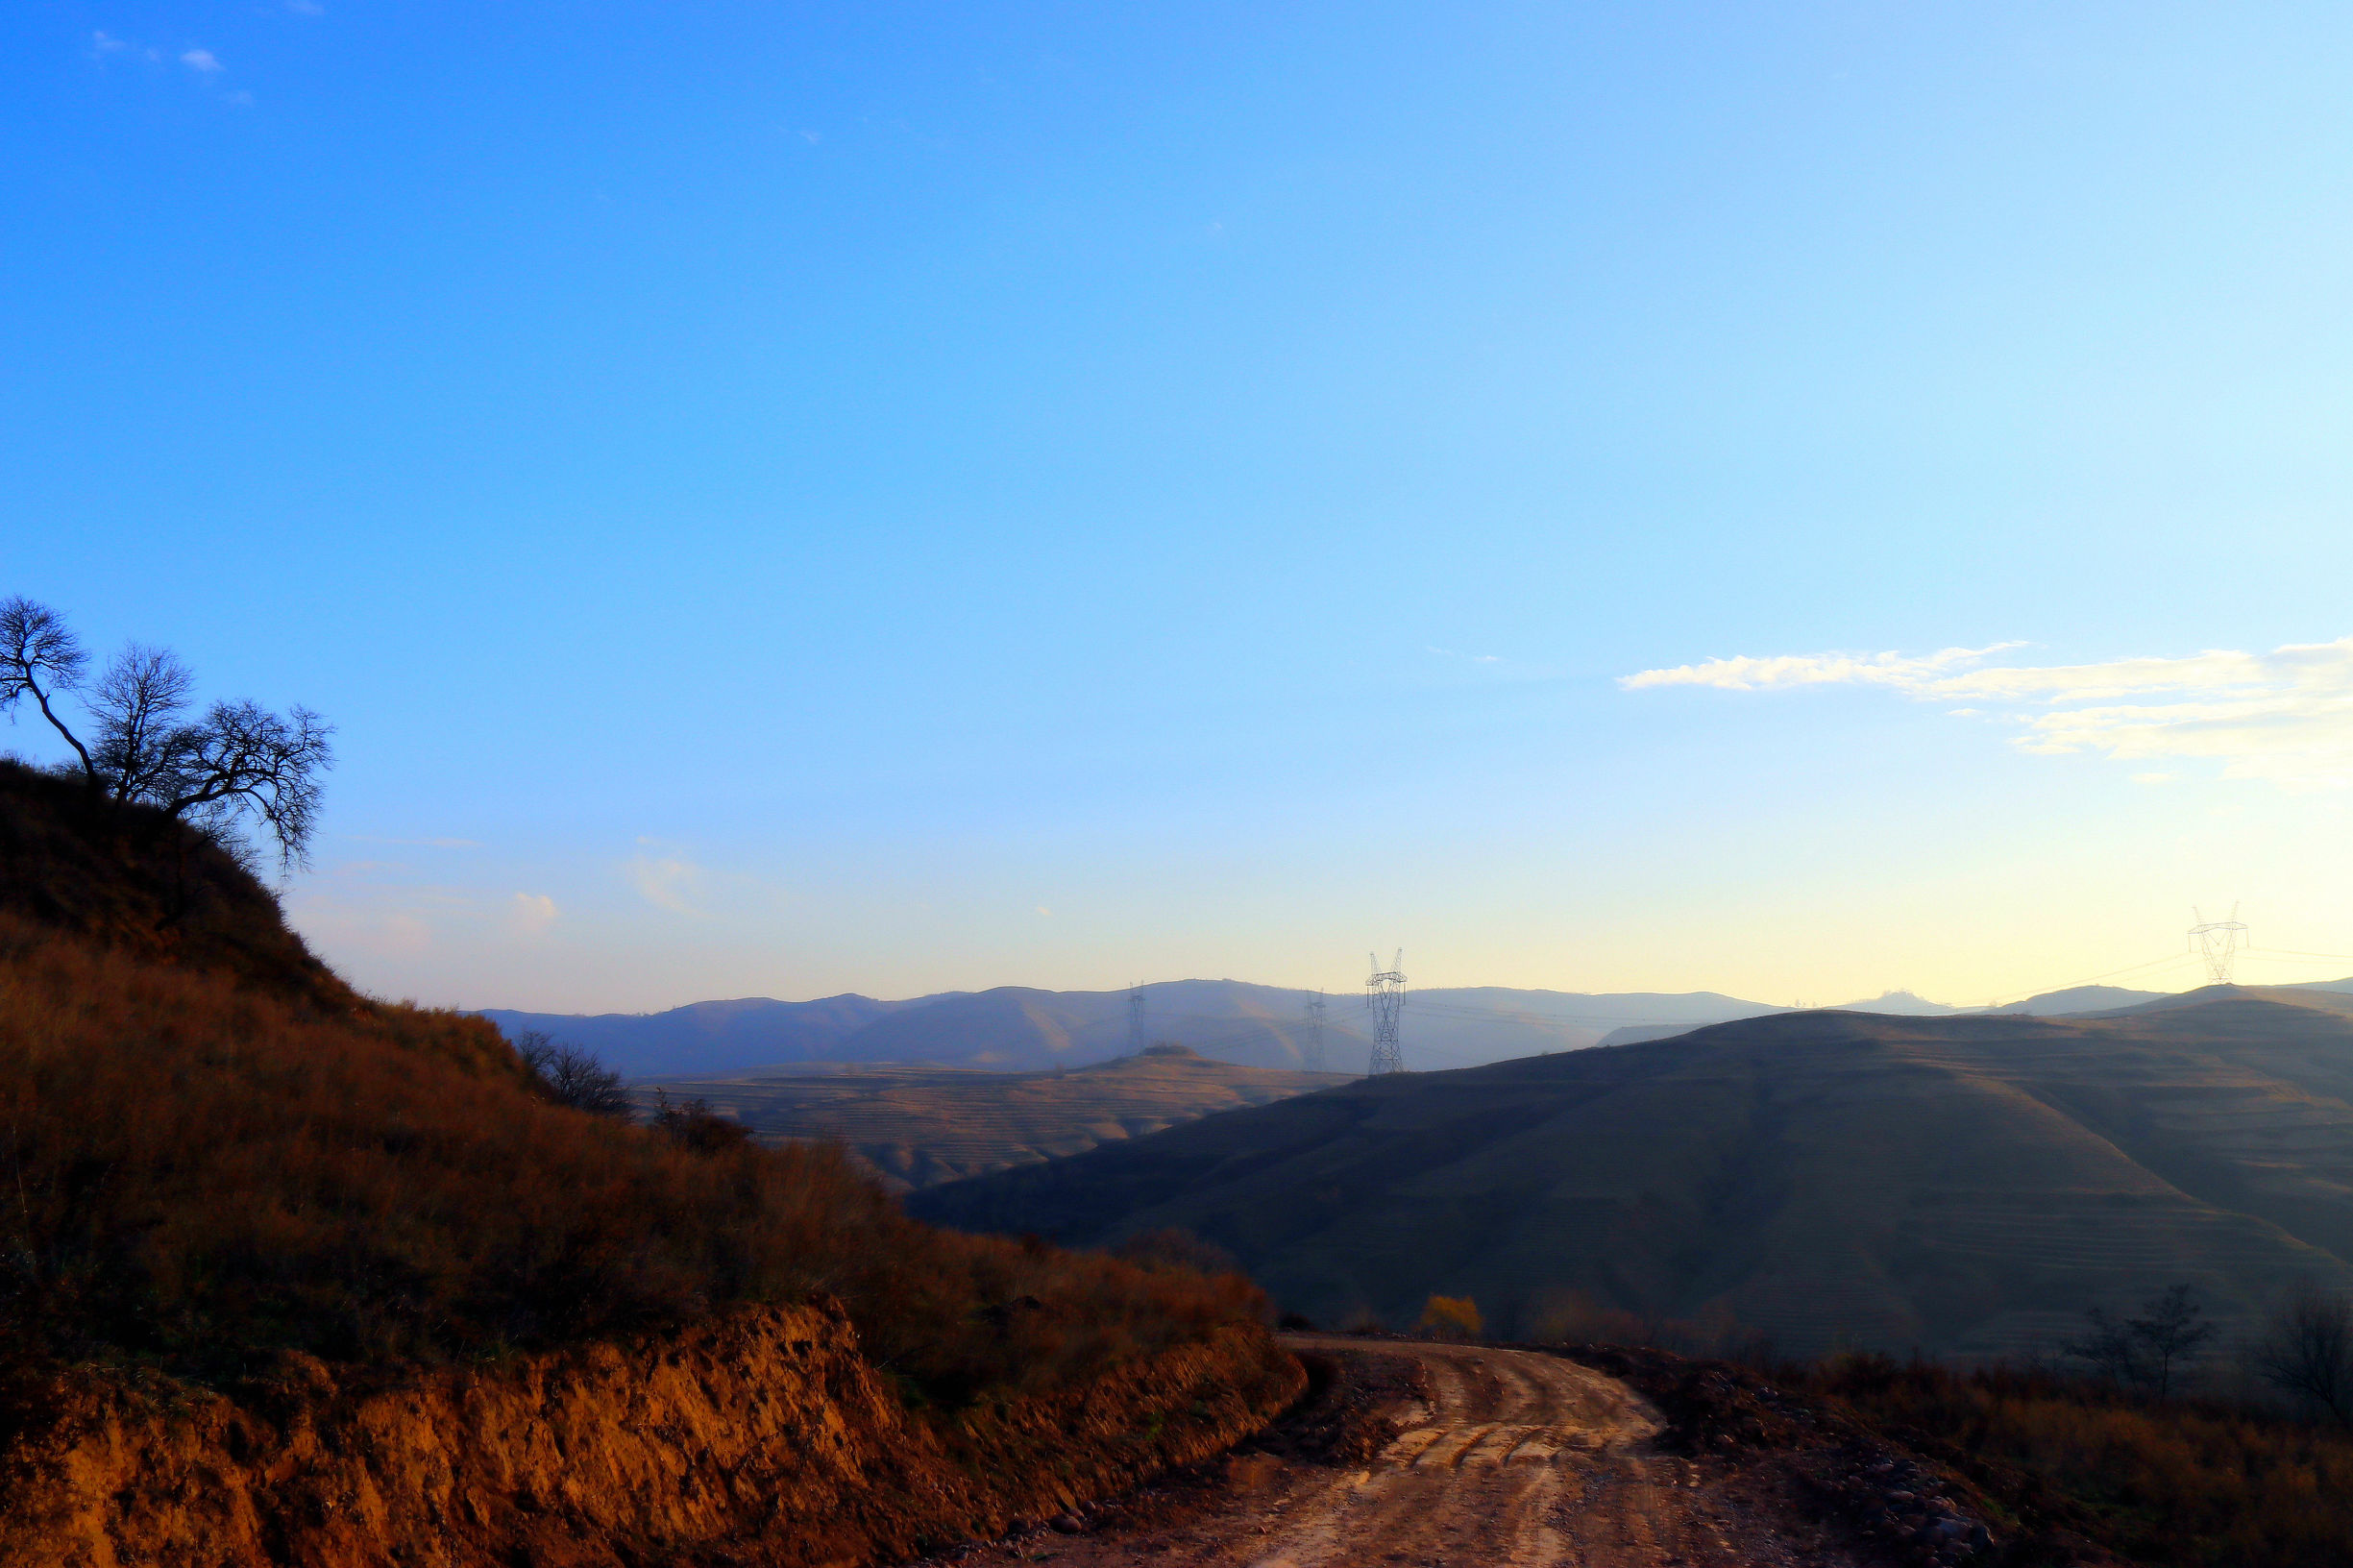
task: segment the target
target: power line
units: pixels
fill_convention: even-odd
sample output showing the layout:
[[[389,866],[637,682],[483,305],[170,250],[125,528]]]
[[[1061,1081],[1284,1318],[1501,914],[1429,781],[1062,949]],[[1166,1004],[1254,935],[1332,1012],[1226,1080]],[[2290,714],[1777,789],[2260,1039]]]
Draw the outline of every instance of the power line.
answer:
[[[1375,1017],[1375,1036],[1369,1059],[1368,1077],[1405,1071],[1399,1036],[1399,1015],[1404,1001],[1406,978],[1401,971],[1402,953],[1400,949],[1389,970],[1381,970],[1376,954],[1371,959],[1371,970],[1367,982],[1367,1002]]]

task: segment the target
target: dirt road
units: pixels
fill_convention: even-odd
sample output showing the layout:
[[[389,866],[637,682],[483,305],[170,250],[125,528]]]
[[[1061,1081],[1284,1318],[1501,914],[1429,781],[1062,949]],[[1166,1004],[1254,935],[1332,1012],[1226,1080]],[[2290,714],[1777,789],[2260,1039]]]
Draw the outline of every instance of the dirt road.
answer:
[[[1860,1568],[1870,1559],[1852,1556],[1752,1478],[1717,1461],[1693,1461],[1658,1451],[1659,1414],[1623,1383],[1564,1360],[1532,1352],[1287,1335],[1294,1350],[1338,1358],[1377,1354],[1419,1359],[1429,1395],[1389,1412],[1403,1429],[1375,1458],[1357,1469],[1284,1460],[1270,1454],[1233,1460],[1223,1484],[1174,1518],[1123,1520],[1115,1510],[1081,1532],[1042,1531],[965,1557],[975,1568],[996,1561],[1052,1561],[1066,1568],[1140,1562],[1228,1568],[1453,1568],[1457,1565],[1576,1565],[1580,1568],[1774,1568],[1799,1564]]]

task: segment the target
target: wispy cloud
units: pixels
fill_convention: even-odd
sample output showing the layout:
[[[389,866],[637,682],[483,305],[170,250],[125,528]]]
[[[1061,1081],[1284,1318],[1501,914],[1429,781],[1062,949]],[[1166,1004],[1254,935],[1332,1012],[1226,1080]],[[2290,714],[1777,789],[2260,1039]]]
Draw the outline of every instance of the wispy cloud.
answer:
[[[223,69],[222,63],[209,50],[202,48],[190,48],[179,57],[182,63],[198,72],[206,74],[217,73]]]
[[[2353,788],[2353,636],[2331,643],[2287,645],[2263,654],[2219,649],[2181,658],[2140,657],[2079,665],[2039,666],[1993,662],[1995,656],[2023,645],[2012,643],[1918,655],[1832,652],[1757,658],[1741,656],[1637,673],[1619,681],[1629,691],[1676,685],[1759,692],[1826,685],[1875,685],[1919,700],[1973,704],[2022,726],[2015,745],[2040,754],[2093,752],[2122,760],[2196,759],[2219,763],[2224,776],[2262,779],[2292,789]]]
[[[1493,665],[1506,662],[1501,655],[1473,653],[1428,645],[1425,650],[1432,654],[1479,664]]]
[[[551,896],[517,892],[511,896],[506,911],[506,922],[510,931],[522,936],[537,936],[547,931],[558,918],[558,908]]]
[[[656,906],[679,914],[698,915],[704,913],[696,900],[706,875],[701,866],[677,856],[638,854],[624,864],[625,874],[640,895]]]

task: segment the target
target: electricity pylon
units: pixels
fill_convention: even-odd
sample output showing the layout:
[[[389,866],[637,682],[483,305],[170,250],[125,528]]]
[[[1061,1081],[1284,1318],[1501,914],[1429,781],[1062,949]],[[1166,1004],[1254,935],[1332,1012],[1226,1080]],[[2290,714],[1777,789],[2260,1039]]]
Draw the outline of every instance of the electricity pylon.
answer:
[[[2236,954],[2244,946],[2248,927],[2237,919],[2239,906],[2235,901],[2229,919],[2208,922],[2194,905],[2194,925],[2188,933],[2191,949],[2203,959],[2211,984],[2231,984]]]
[[[1141,987],[1132,983],[1129,992],[1128,1004],[1129,1052],[1130,1056],[1140,1056],[1146,1047],[1145,999]]]
[[[1371,971],[1367,984],[1367,1000],[1374,1016],[1375,1029],[1367,1075],[1405,1072],[1399,1037],[1399,1017],[1405,994],[1405,977],[1401,971],[1403,950],[1399,951],[1389,970],[1381,970],[1376,954],[1371,957]]]
[[[1326,1064],[1324,1031],[1326,999],[1323,992],[1319,990],[1306,1000],[1306,1024],[1301,1052],[1301,1064],[1304,1070],[1321,1072],[1327,1070]]]

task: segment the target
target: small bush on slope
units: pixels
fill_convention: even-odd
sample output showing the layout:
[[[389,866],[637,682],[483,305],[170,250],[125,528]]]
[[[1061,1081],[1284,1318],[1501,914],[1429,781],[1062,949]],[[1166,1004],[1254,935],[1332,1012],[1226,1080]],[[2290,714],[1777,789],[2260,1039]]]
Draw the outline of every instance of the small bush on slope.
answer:
[[[2079,1507],[2086,1532],[2139,1562],[2219,1567],[2318,1568],[2353,1561],[2353,1438],[2341,1432],[2200,1400],[2158,1401],[2089,1380],[1998,1368],[1968,1372],[1863,1355],[1783,1372],[1783,1380],[1832,1396],[1901,1436],[1924,1435],[1998,1496],[2004,1473],[2022,1472]]]
[[[930,1402],[955,1405],[990,1391],[1041,1392],[1260,1311],[1247,1283],[930,1230],[900,1215],[895,1203],[830,1148],[698,1150],[644,1129],[546,1103],[490,1025],[453,1014],[371,1004],[339,1011],[59,936],[21,919],[0,916],[0,1335],[22,1362],[127,1357],[204,1379],[233,1378],[282,1348],[349,1363],[447,1360],[689,1321],[732,1303],[838,1296],[849,1310],[870,1356]]]

